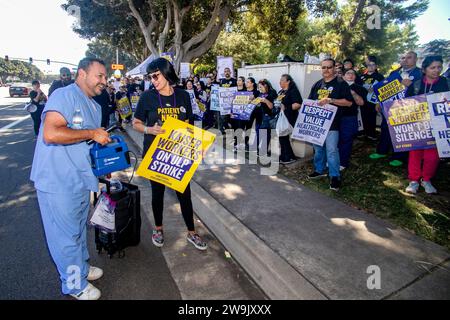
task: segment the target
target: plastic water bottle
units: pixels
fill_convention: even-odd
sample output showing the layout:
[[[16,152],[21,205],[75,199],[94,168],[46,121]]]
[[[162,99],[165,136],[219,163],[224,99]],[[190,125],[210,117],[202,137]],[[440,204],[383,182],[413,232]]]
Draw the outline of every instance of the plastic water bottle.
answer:
[[[72,124],[71,128],[79,130],[83,128],[83,124],[84,120],[82,116],[81,111],[82,110],[78,109],[74,112],[72,120]]]

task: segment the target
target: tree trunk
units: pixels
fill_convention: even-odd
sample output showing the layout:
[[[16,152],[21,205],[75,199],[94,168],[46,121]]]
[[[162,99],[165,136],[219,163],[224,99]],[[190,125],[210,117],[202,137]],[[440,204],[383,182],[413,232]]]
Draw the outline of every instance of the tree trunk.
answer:
[[[190,62],[194,59],[202,55],[212,47],[228,19],[233,7],[228,0],[215,0],[211,17],[206,27],[200,32],[184,43],[182,42],[183,34],[182,25],[184,17],[195,3],[195,0],[191,1],[185,7],[179,7],[179,0],[167,0],[166,5],[166,12],[164,29],[158,34],[159,24],[158,19],[154,16],[154,12],[151,1],[146,2],[150,5],[150,21],[147,26],[141,15],[135,6],[133,0],[128,0],[129,7],[133,16],[134,16],[138,23],[145,40],[146,45],[153,55],[158,55],[168,49],[167,38],[173,22],[174,33],[173,44],[169,46],[175,51],[174,67],[177,72],[179,72],[181,62]],[[156,40],[156,36],[152,39],[152,33],[157,35],[159,41],[158,45],[155,44]],[[235,1],[234,5],[240,4]]]

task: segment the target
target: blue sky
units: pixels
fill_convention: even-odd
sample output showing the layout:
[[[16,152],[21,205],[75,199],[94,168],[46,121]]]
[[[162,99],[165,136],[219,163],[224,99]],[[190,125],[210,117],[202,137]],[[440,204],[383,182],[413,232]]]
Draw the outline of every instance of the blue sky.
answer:
[[[82,39],[72,31],[71,25],[75,22],[74,18],[69,16],[60,6],[66,2],[63,0],[0,0],[0,51],[0,57],[6,56],[25,58],[32,57],[36,59],[47,59],[77,63],[84,55],[87,49],[88,40]],[[421,45],[434,39],[441,38],[450,40],[450,0],[431,0],[428,11],[415,21]],[[57,73],[61,65],[53,64],[49,67],[44,63],[35,63],[42,71]]]

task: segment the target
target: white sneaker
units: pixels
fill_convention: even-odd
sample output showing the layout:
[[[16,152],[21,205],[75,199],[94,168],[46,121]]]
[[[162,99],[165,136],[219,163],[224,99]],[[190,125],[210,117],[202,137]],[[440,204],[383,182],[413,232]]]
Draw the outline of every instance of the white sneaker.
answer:
[[[342,166],[341,165],[339,170],[342,171],[346,169],[346,167]]]
[[[89,272],[87,278],[88,281],[93,281],[97,280],[103,276],[103,270],[97,267],[91,266],[89,268]]]
[[[419,183],[416,181],[411,181],[405,191],[408,193],[415,194],[417,193],[419,187]]]
[[[78,300],[97,300],[101,297],[101,293],[100,290],[93,286],[92,284],[88,283],[88,284],[84,290],[77,294],[72,294],[70,295]]]
[[[431,194],[433,194],[437,193],[437,189],[432,185],[430,181],[422,181],[421,183],[422,187],[424,187],[426,193]]]

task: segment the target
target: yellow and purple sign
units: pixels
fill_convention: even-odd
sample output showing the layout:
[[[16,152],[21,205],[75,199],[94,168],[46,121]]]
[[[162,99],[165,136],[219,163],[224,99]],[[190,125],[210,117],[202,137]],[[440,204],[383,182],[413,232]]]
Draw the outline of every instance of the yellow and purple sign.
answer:
[[[213,143],[216,136],[211,133],[171,117],[167,117],[162,127],[166,132],[163,134],[157,135],[137,170],[137,174],[150,180],[160,183],[183,194],[185,190],[202,160],[204,154]]]

